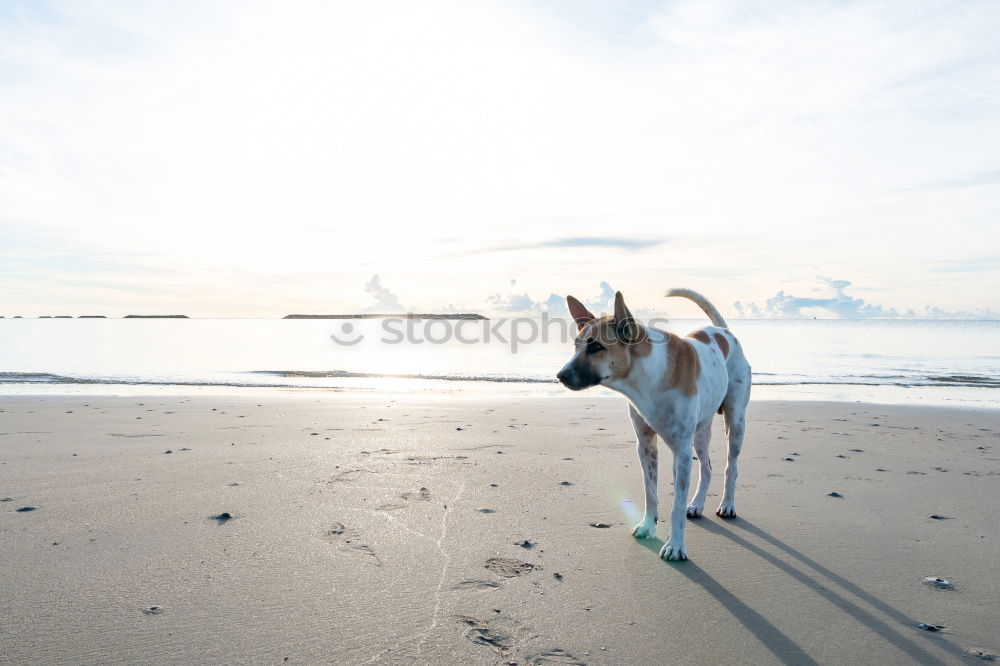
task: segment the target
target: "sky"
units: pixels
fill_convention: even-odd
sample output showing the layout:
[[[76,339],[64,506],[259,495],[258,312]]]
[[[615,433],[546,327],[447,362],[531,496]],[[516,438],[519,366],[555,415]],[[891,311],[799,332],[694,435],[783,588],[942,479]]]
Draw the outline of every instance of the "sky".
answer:
[[[568,292],[599,308],[619,288],[635,311],[692,315],[697,311],[662,297],[669,286],[699,289],[730,316],[983,316],[1000,310],[1000,6],[994,1],[617,1],[608,0],[183,2],[4,2],[0,4],[0,315],[169,313],[234,317],[392,309],[500,313],[559,311]]]

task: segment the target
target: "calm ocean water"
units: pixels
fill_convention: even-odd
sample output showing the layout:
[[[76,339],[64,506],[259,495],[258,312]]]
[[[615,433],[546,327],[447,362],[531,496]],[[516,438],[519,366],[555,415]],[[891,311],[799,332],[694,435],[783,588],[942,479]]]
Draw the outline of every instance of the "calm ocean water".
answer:
[[[453,338],[458,322],[386,321],[203,319],[177,320],[67,319],[0,319],[0,393],[142,393],[169,391],[304,388],[344,388],[371,391],[563,394],[553,375],[569,357],[572,343],[559,339],[559,330],[551,327],[548,341],[521,342],[513,351],[511,337],[529,338],[532,326],[522,322],[516,331],[493,322],[464,322],[459,331],[466,343]],[[756,397],[855,400],[906,403],[999,405],[1000,393],[1000,321],[913,320],[731,320],[731,328],[741,340],[754,370]],[[706,323],[702,320],[674,320],[665,327],[682,334]]]

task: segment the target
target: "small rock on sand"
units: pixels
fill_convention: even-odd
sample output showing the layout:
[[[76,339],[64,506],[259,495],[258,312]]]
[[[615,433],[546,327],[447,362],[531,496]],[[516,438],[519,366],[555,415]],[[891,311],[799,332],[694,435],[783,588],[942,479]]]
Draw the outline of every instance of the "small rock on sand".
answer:
[[[610,526],[612,525],[606,523],[600,522],[592,522],[589,526],[596,528],[601,528],[603,529],[612,527]]]
[[[210,519],[217,521],[219,524],[223,524],[227,522],[234,517],[228,512],[222,512],[222,513],[210,516]]]
[[[964,652],[975,658],[986,661],[995,661],[998,656],[980,648],[965,648]]]
[[[495,510],[490,508],[480,508],[476,510],[480,513],[489,514],[495,513]]]
[[[955,588],[954,584],[947,580],[939,577],[924,577],[921,581],[923,584],[936,589],[945,590],[954,590]]]
[[[833,492],[827,493],[827,496],[837,498],[842,498],[845,496],[835,491],[831,491]]]
[[[946,628],[942,625],[939,625],[927,623],[921,623],[916,626],[919,628],[929,632],[938,632]]]
[[[517,545],[525,549],[532,549],[537,543],[527,539],[525,539],[514,543]]]
[[[16,512],[29,512],[37,510],[38,507],[34,506],[24,506],[17,509],[16,508]]]
[[[947,516],[936,514],[929,514],[928,518],[936,520],[947,520],[952,518]]]
[[[143,614],[148,616],[159,615],[164,612],[163,608],[158,606],[152,606],[142,610]]]
[[[0,498],[0,502],[8,502],[13,501],[13,498],[11,497],[3,497],[5,498]]]

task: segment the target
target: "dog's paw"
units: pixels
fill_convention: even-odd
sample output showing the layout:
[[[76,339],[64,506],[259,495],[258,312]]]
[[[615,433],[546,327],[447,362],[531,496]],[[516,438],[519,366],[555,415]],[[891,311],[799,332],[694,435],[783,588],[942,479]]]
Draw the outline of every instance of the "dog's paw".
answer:
[[[662,560],[673,561],[688,560],[686,550],[683,544],[677,544],[668,538],[668,542],[661,548],[659,555]]]
[[[695,504],[691,504],[687,506],[686,514],[689,519],[697,519],[702,516],[704,507]]]
[[[737,514],[733,503],[728,503],[724,501],[719,507],[715,514],[718,516],[725,519],[736,518]]]
[[[642,521],[633,528],[632,533],[633,537],[640,539],[653,538],[655,531],[655,521]]]

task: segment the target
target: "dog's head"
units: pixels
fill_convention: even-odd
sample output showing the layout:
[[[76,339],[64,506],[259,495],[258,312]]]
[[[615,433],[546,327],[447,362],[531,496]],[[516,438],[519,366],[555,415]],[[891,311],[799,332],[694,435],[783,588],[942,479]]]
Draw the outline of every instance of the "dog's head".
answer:
[[[647,355],[650,349],[650,343],[645,330],[634,318],[626,306],[621,292],[616,292],[614,314],[598,318],[588,311],[582,303],[572,296],[567,296],[568,309],[578,327],[578,335],[575,341],[575,351],[573,357],[557,374],[557,378],[568,388],[577,391],[615,379],[626,378],[631,371],[635,358]]]

